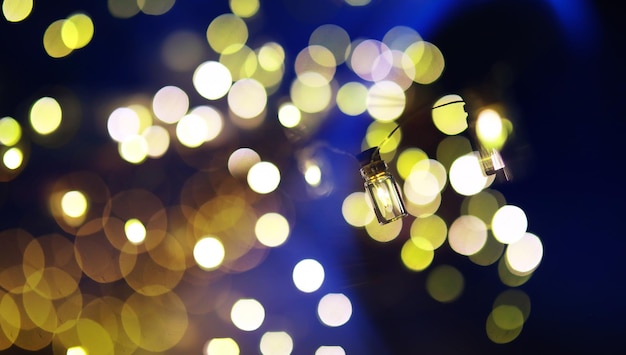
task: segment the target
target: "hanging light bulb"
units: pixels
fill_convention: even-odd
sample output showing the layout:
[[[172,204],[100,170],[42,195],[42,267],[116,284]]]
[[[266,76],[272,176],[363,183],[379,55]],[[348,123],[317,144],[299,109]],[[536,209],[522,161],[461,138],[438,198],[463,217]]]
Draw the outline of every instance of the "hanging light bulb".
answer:
[[[386,224],[406,216],[407,214],[399,189],[393,176],[388,170],[387,164],[381,159],[378,147],[374,147],[363,152],[358,155],[361,166],[360,173],[364,180],[364,186],[371,200],[377,219],[380,224]]]

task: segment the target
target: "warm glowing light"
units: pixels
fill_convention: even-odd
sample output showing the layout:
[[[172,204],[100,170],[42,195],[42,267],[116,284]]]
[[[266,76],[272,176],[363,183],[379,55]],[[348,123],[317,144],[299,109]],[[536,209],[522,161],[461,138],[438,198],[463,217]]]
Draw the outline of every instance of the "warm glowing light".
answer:
[[[231,338],[214,338],[207,341],[204,350],[204,355],[240,355],[240,350],[239,346],[235,340]]]
[[[368,202],[364,192],[359,191],[352,193],[345,198],[342,204],[342,214],[347,223],[355,227],[363,227],[373,222],[375,217],[372,207]]]
[[[157,91],[153,98],[152,107],[155,116],[163,122],[170,124],[178,122],[187,112],[189,108],[189,99],[186,93],[181,89],[175,86],[166,86]]]
[[[305,180],[309,185],[314,186],[318,186],[320,183],[322,179],[322,172],[319,166],[314,164],[308,164],[304,173],[304,176]]]
[[[265,310],[262,304],[258,301],[254,299],[240,299],[233,304],[230,315],[233,323],[237,328],[246,331],[253,331],[259,328],[262,324],[265,318]]]
[[[5,167],[11,170],[15,170],[22,166],[24,157],[23,158],[23,153],[20,149],[16,147],[13,147],[6,150],[2,157],[2,161]]]
[[[468,126],[467,119],[467,113],[464,108],[465,104],[460,96],[456,95],[447,95],[440,98],[434,103],[432,113],[432,118],[435,125],[442,133],[449,135],[456,135],[466,130]]]
[[[236,52],[243,47],[248,39],[248,29],[246,24],[240,17],[233,14],[223,14],[213,19],[209,25],[206,34],[208,42],[212,49],[219,53],[225,53],[227,54]]]
[[[514,243],[521,239],[527,231],[528,221],[525,212],[519,207],[511,205],[506,205],[499,208],[495,213],[491,222],[491,227],[495,238],[500,242],[506,244]]]
[[[398,156],[396,164],[398,173],[402,179],[406,179],[409,175],[415,165],[421,160],[428,159],[428,155],[422,150],[418,148],[407,148],[401,152]]]
[[[82,347],[80,346],[72,346],[74,347],[69,347],[66,352],[66,355],[88,355],[87,351]]]
[[[30,122],[32,127],[38,134],[47,135],[57,130],[62,121],[62,110],[60,105],[54,98],[48,97],[42,97],[33,104],[30,111]]]
[[[369,90],[366,103],[368,113],[375,119],[380,121],[387,122],[397,119],[404,111],[406,104],[406,97],[403,89],[397,83],[390,81],[383,81],[375,83]]]
[[[267,194],[275,190],[279,185],[281,178],[279,169],[272,162],[260,161],[262,162],[255,163],[249,170],[247,174],[247,180],[248,184],[252,190],[260,194]]]
[[[405,51],[405,52],[411,60],[410,62],[413,66],[405,68],[407,75],[413,73],[413,80],[417,83],[426,85],[434,82],[440,77],[445,67],[445,63],[443,55],[439,49],[432,43],[424,41],[419,41],[410,45]]]
[[[193,79],[192,79],[194,87],[201,96],[210,100],[215,100],[225,96],[231,88],[232,82],[232,76],[229,70],[221,63],[214,61],[207,61],[198,66],[193,75]]]
[[[205,133],[205,141],[208,142],[212,141],[218,137],[222,131],[224,124],[224,120],[220,111],[215,108],[210,106],[203,105],[194,108],[190,114],[195,115],[200,117],[205,121],[207,129]]]
[[[477,217],[469,215],[461,215],[451,225],[448,234],[448,240],[451,248],[459,254],[467,256],[472,255],[480,251],[486,243],[487,237],[487,228],[484,222]]]
[[[483,109],[478,115],[476,122],[476,134],[482,145],[486,148],[493,148],[500,149],[506,140],[507,136],[507,131],[504,126],[502,118],[498,112],[492,109]]]
[[[65,193],[61,200],[61,207],[64,214],[68,216],[73,218],[77,218],[82,216],[86,213],[88,206],[88,202],[86,196],[80,191],[71,190]]]
[[[227,163],[229,172],[236,177],[242,176],[246,176],[250,168],[261,161],[259,154],[255,151],[249,148],[239,148],[230,155]]]
[[[62,19],[56,21],[52,23],[47,27],[43,38],[43,42],[44,48],[49,56],[53,58],[61,58],[69,55],[73,50],[64,43],[62,33],[64,25],[67,20]]]
[[[291,128],[296,127],[300,123],[301,119],[301,112],[296,106],[291,103],[283,103],[279,108],[278,113],[278,117],[279,121],[284,127]]]
[[[267,103],[267,93],[264,87],[255,79],[243,79],[234,83],[228,93],[227,99],[230,110],[239,117],[246,119],[254,118],[260,115],[265,110]]]
[[[253,16],[259,11],[260,5],[259,0],[229,0],[229,3],[232,13],[242,18],[248,18]]]
[[[202,117],[195,114],[188,114],[181,118],[176,125],[176,135],[181,144],[192,149],[198,147],[207,141],[208,135],[208,122]]]
[[[267,332],[262,335],[259,347],[262,355],[288,355],[292,354],[293,348],[293,341],[290,335],[283,331],[278,332]]]
[[[508,245],[505,254],[507,265],[513,273],[523,275],[530,273],[538,267],[543,257],[543,246],[540,239],[535,235],[531,233],[525,233],[523,237],[514,243]]]
[[[118,151],[121,157],[128,162],[135,164],[138,164],[142,162],[147,158],[148,154],[148,144],[143,136],[138,135],[134,135],[127,138],[118,145]]]
[[[338,108],[345,114],[351,116],[356,116],[361,114],[367,110],[367,104],[368,90],[366,86],[358,82],[348,82],[340,87],[337,93],[336,100]]]
[[[425,238],[412,238],[404,242],[401,251],[400,256],[403,263],[407,269],[414,271],[422,271],[431,265],[434,258],[434,249],[432,244]]]
[[[259,49],[257,54],[258,62],[261,68],[266,71],[270,72],[274,72],[279,70],[284,66],[285,52],[282,46],[275,42],[270,42],[265,44]]]
[[[478,158],[476,154],[472,153],[460,157],[455,160],[450,167],[449,175],[450,183],[455,191],[462,195],[468,196],[477,194],[489,185],[490,181],[494,181],[492,177],[491,180],[484,175]]]
[[[4,0],[2,6],[2,10],[3,14],[7,21],[12,22],[18,22],[22,21],[28,17],[31,13],[33,9],[33,0]]]
[[[3,117],[0,121],[0,144],[7,146],[12,146],[19,142],[22,136],[22,130],[20,125],[18,121],[11,117]]]
[[[445,221],[440,217],[434,214],[429,216],[416,218],[411,224],[410,233],[410,237],[416,245],[426,248],[431,248],[434,250],[440,247],[445,242],[448,232],[448,228]]]
[[[126,238],[133,244],[137,245],[143,243],[146,237],[147,232],[145,227],[141,221],[135,218],[131,218],[125,222],[124,231],[125,229]]]
[[[320,321],[324,324],[331,327],[338,327],[347,323],[350,319],[352,315],[352,305],[348,297],[341,293],[330,293],[326,295],[319,301],[317,311]]]
[[[366,232],[371,238],[379,242],[383,242],[384,243],[392,241],[398,237],[402,229],[403,224],[402,219],[398,219],[389,223],[384,224],[380,224],[378,220],[375,217],[369,224],[365,225]]]
[[[269,247],[275,247],[283,244],[288,238],[290,231],[289,223],[285,217],[278,213],[271,212],[263,215],[258,219],[255,225],[255,233],[259,242]]]
[[[139,134],[140,128],[140,120],[138,115],[135,110],[126,107],[122,107],[114,110],[109,116],[107,123],[108,132],[112,139],[118,142],[121,142],[135,135]]]
[[[81,13],[77,13],[68,17],[66,21],[62,25],[61,34],[63,42],[67,47],[74,50],[85,47],[92,39],[94,32],[94,25],[91,19],[88,15]]]
[[[317,261],[313,259],[303,259],[294,266],[292,277],[295,285],[300,291],[308,293],[314,292],[320,288],[325,278],[325,274],[323,266]]]
[[[299,75],[292,83],[290,90],[290,96],[293,103],[295,105],[304,112],[311,113],[316,113],[324,111],[330,104],[332,96],[332,89],[326,78],[320,74],[315,72],[306,72]]]
[[[218,238],[214,237],[204,237],[197,241],[193,249],[193,255],[196,262],[201,268],[207,270],[214,269],[219,266],[223,262],[225,255],[225,251],[224,246]]]
[[[158,126],[151,126],[145,129],[141,134],[146,143],[148,147],[147,151],[147,155],[153,158],[157,158],[163,156],[167,151],[169,147],[170,143],[170,136],[168,131],[164,127],[156,125]]]

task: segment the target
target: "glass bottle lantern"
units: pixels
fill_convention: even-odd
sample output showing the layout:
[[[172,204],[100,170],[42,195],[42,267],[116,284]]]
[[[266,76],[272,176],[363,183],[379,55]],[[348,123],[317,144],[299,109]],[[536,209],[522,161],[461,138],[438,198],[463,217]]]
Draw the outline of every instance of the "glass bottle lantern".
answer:
[[[377,147],[373,147],[363,152],[358,156],[361,163],[360,173],[364,180],[364,186],[366,191],[369,196],[377,218],[380,224],[386,224],[406,216],[407,214],[398,186],[393,176],[389,171],[386,163],[381,159]]]

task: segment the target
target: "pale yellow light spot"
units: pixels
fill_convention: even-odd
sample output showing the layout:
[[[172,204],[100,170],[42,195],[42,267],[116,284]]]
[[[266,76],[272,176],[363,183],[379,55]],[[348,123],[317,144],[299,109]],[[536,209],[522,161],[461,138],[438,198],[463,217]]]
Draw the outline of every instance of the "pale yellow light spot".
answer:
[[[213,338],[206,343],[205,350],[205,355],[240,355],[240,350],[239,346],[235,340],[231,338]]]
[[[73,190],[65,193],[61,200],[61,207],[64,214],[68,216],[73,218],[77,218],[82,216],[86,213],[88,206],[88,202],[86,196],[82,192]]]
[[[442,133],[449,135],[455,135],[460,133],[467,129],[468,125],[467,120],[468,115],[464,108],[465,104],[460,96],[456,95],[447,95],[437,100],[433,106],[432,113],[432,118],[435,125]]]
[[[477,217],[469,215],[461,215],[451,225],[448,234],[448,240],[451,248],[459,254],[467,256],[472,255],[480,251],[487,241],[487,228],[484,222]]]
[[[147,158],[148,154],[148,144],[144,136],[139,135],[135,135],[126,139],[118,144],[118,151],[121,157],[125,160],[129,162],[134,164],[138,164],[142,162]]]
[[[42,97],[33,104],[30,111],[30,122],[32,127],[38,134],[47,135],[58,129],[62,121],[62,110],[60,105],[54,98],[48,97]]]
[[[470,153],[455,159],[450,168],[449,175],[450,184],[457,193],[467,196],[474,195],[478,193],[488,186],[494,179],[494,177],[489,178],[483,174],[483,171],[476,153]]]
[[[392,81],[381,81],[376,83],[369,89],[366,104],[368,113],[375,119],[380,121],[387,122],[397,119],[404,111],[406,104],[406,97],[403,89],[396,83]]]
[[[258,153],[252,149],[248,148],[239,148],[230,155],[227,163],[229,172],[236,177],[242,176],[246,176],[250,168],[261,161]]]
[[[230,0],[229,3],[232,13],[242,18],[248,18],[253,16],[259,11],[260,5],[259,0]]]
[[[150,126],[143,131],[142,134],[143,137],[148,146],[147,155],[153,158],[157,158],[163,156],[167,151],[169,147],[170,143],[170,138],[169,133],[164,127],[160,126]]]
[[[248,38],[248,29],[246,23],[238,16],[234,14],[223,14],[213,19],[209,25],[206,33],[208,42],[212,49],[219,53],[234,53],[244,46]]]
[[[33,9],[33,0],[4,0],[2,6],[2,11],[5,18],[10,22],[18,22],[22,21],[28,17],[31,13]]]
[[[352,193],[345,198],[342,204],[342,214],[347,223],[355,227],[363,227],[373,222],[375,217],[372,207],[369,205],[364,192],[359,191]]]
[[[504,125],[504,120],[497,111],[490,109],[483,109],[478,115],[476,123],[476,135],[485,148],[493,148],[500,149],[504,144],[508,136],[508,132]]]
[[[313,186],[318,186],[321,182],[322,176],[322,172],[319,166],[314,164],[307,164],[304,174],[305,181],[310,185]]]
[[[67,47],[71,49],[78,49],[87,45],[93,37],[94,31],[94,25],[91,19],[87,14],[80,13],[69,16],[66,21],[63,23],[61,31],[62,40]]]
[[[300,123],[302,114],[300,110],[294,104],[290,103],[283,103],[279,108],[278,113],[278,117],[279,121],[283,126],[287,128],[291,128],[295,127]]]
[[[210,100],[216,100],[226,95],[232,84],[232,76],[227,67],[217,61],[207,61],[198,66],[193,75],[193,83],[195,88],[200,95]]]
[[[506,244],[514,243],[523,237],[527,230],[528,222],[525,212],[519,207],[511,205],[505,205],[498,209],[493,216],[491,223],[492,230],[495,238],[500,242]]]
[[[278,331],[274,332],[267,332],[262,335],[260,342],[259,349],[263,355],[283,355],[287,355],[292,354],[293,348],[293,340],[290,335],[286,332],[282,331]]]
[[[16,147],[12,147],[6,151],[3,155],[2,160],[5,167],[11,170],[15,170],[22,166],[23,162],[23,153],[20,149]]]
[[[255,225],[255,233],[259,242],[268,247],[275,247],[283,244],[288,238],[290,231],[290,227],[286,218],[280,214],[272,212],[262,215],[257,221]]]
[[[361,114],[367,110],[367,104],[368,90],[366,86],[358,82],[348,82],[340,87],[337,93],[336,101],[339,109],[345,114],[351,116],[356,116]]]
[[[279,169],[271,162],[262,161],[253,165],[249,170],[247,176],[247,182],[252,190],[260,194],[267,194],[275,190],[279,185],[281,178]]]
[[[43,42],[44,48],[49,56],[53,58],[59,58],[64,57],[70,54],[73,50],[64,43],[62,33],[64,25],[68,20],[62,19],[54,22],[47,27],[44,33]]]
[[[74,347],[69,347],[66,352],[66,355],[88,355],[87,351],[82,347],[80,346],[72,346]]]
[[[162,88],[153,96],[152,107],[155,116],[163,122],[171,124],[179,121],[187,112],[189,108],[189,98],[185,91],[175,86],[166,86]]]
[[[230,315],[233,323],[236,327],[244,331],[253,331],[259,328],[262,324],[265,318],[265,310],[262,304],[258,301],[254,299],[240,299],[233,304]]]
[[[233,84],[227,96],[228,105],[231,111],[238,116],[244,119],[251,119],[257,117],[262,114],[266,107],[267,103],[267,93],[264,87],[259,82],[254,79],[242,79]]]
[[[275,42],[270,42],[263,45],[258,51],[257,57],[260,66],[265,70],[271,72],[277,71],[283,66],[285,57],[285,52],[282,46]]]
[[[325,272],[323,267],[317,260],[311,259],[304,259],[297,263],[294,268],[292,274],[292,278],[295,285],[301,292],[310,293],[316,291],[321,287],[325,277]]]
[[[131,243],[137,245],[142,243],[145,239],[147,234],[146,229],[142,222],[136,218],[132,218],[126,221],[124,230],[127,238]]]
[[[225,251],[223,243],[216,237],[207,236],[199,240],[195,245],[193,249],[193,255],[196,262],[202,269],[209,270],[217,268],[223,262],[225,255]]]
[[[0,144],[7,146],[12,146],[17,143],[18,143],[22,136],[22,130],[20,125],[18,121],[11,117],[3,117],[0,121]]]
[[[403,263],[407,269],[414,271],[422,271],[431,265],[434,258],[434,251],[433,246],[430,242],[423,238],[412,238],[404,242],[401,251],[400,256]]]

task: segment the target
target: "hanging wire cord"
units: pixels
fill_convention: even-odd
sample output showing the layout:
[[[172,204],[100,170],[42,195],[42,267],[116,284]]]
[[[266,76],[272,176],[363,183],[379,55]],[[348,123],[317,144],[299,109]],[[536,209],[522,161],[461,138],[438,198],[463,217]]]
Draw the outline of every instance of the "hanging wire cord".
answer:
[[[380,150],[383,145],[388,142],[395,132],[413,117],[416,114],[421,113],[427,108],[420,108],[417,112],[412,115],[406,117],[402,122],[398,123],[396,126],[378,146],[374,148],[371,148],[371,156],[369,157],[370,163],[376,160],[380,159]],[[432,110],[453,104],[460,103],[466,103],[462,100],[455,100],[449,102],[434,106],[429,109]]]

